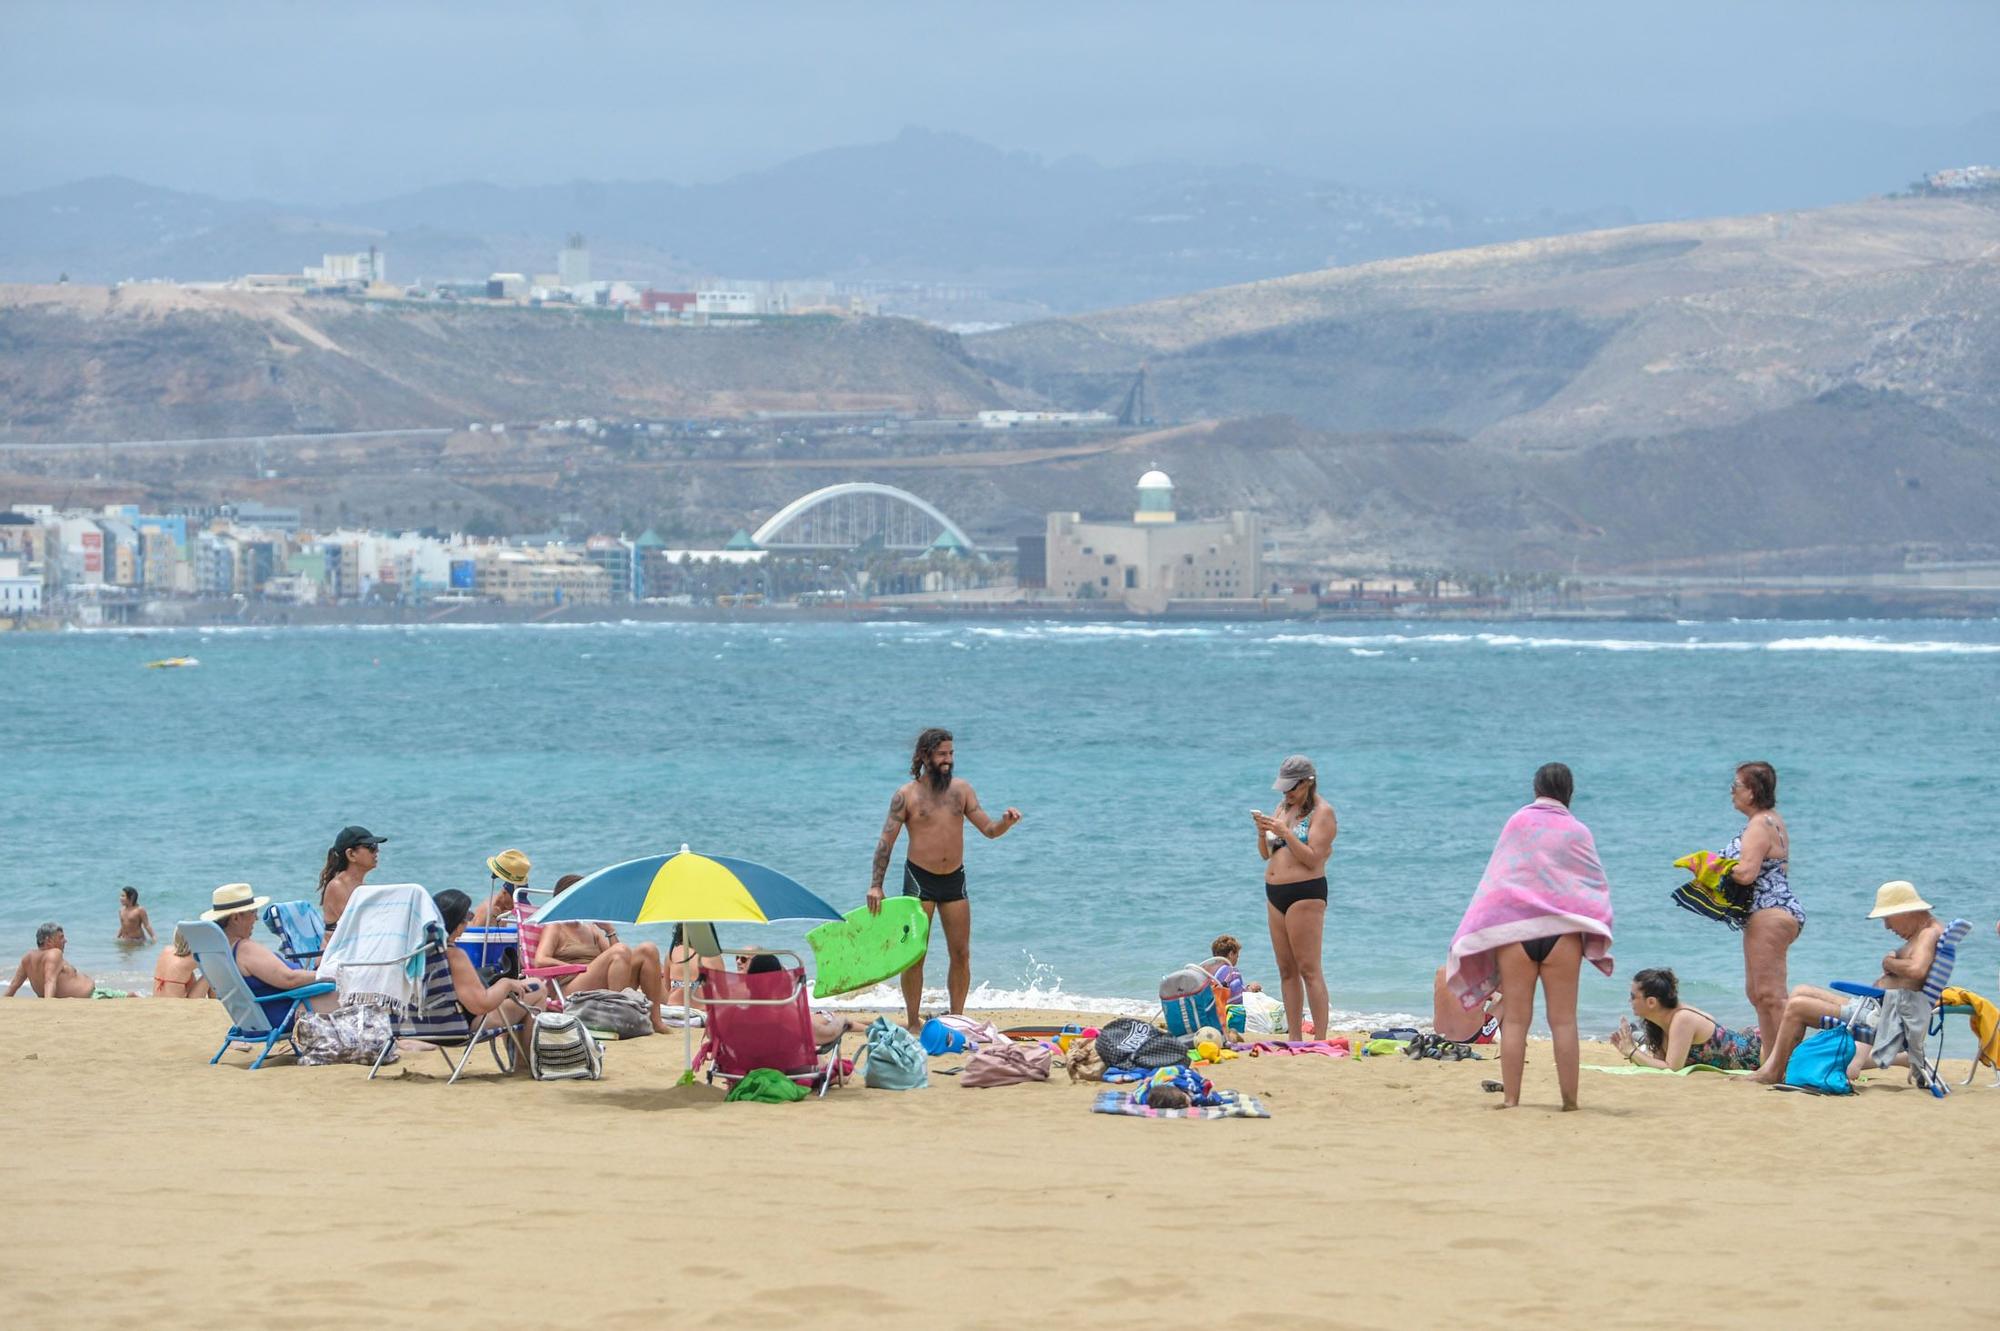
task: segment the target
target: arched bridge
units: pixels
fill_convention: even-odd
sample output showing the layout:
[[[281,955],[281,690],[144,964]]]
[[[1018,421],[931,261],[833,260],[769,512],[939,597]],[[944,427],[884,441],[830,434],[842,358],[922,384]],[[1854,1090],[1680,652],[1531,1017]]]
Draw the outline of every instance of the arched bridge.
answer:
[[[978,552],[969,536],[942,512],[923,498],[892,486],[871,482],[846,482],[825,487],[791,501],[757,528],[751,538],[761,547],[776,549],[807,549],[850,550],[873,541],[890,550],[921,551],[933,546],[941,535],[947,535],[970,555]]]

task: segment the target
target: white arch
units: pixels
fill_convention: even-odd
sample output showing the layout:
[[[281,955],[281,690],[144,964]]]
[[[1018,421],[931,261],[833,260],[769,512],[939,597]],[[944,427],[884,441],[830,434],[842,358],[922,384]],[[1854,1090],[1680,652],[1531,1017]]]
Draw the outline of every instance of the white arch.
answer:
[[[808,511],[834,499],[854,495],[873,495],[895,499],[914,507],[936,522],[968,551],[977,552],[977,547],[966,533],[938,509],[923,498],[898,488],[875,482],[847,482],[824,487],[791,501],[760,526],[751,536],[760,547],[769,544],[777,532]]]

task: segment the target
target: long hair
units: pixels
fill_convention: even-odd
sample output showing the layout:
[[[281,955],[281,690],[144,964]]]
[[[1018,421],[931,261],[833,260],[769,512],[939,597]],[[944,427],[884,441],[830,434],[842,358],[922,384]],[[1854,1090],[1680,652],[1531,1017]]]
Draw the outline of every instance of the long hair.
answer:
[[[1535,797],[1555,799],[1567,808],[1571,805],[1574,791],[1573,774],[1566,764],[1558,762],[1549,762],[1540,767],[1533,776],[1533,792]]]
[[[347,868],[348,853],[335,846],[329,849],[318,883],[318,891],[323,903],[325,890],[332,879]]]
[[[131,886],[121,888],[121,895],[128,906],[137,906],[139,902],[139,895],[137,889]]]
[[[1677,977],[1670,968],[1644,969],[1634,975],[1633,982],[1641,995],[1659,1002],[1664,1008],[1673,1009],[1678,1007]],[[1642,1020],[1638,1034],[1639,1040],[1656,1057],[1665,1058],[1666,1034],[1663,1026],[1648,1020]]]
[[[922,731],[916,739],[910,770],[911,778],[922,778],[933,755],[940,746],[953,740],[953,735],[947,730],[936,726]],[[933,776],[932,785],[938,784]]]
[[[1307,778],[1295,785],[1291,791],[1285,792],[1280,802],[1280,808],[1290,807],[1303,816],[1309,816],[1317,803],[1317,776],[1311,778]]]

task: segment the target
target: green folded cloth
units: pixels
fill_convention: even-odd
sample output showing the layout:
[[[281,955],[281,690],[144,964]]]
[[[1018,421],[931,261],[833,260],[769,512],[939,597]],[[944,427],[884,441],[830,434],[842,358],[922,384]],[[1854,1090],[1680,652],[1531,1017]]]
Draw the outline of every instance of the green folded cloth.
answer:
[[[808,1092],[779,1071],[768,1067],[753,1070],[737,1082],[725,1098],[729,1101],[749,1101],[765,1103],[786,1103],[807,1098]]]
[[[129,998],[133,996],[131,991],[99,985],[94,987],[91,997],[95,999],[118,999]]]

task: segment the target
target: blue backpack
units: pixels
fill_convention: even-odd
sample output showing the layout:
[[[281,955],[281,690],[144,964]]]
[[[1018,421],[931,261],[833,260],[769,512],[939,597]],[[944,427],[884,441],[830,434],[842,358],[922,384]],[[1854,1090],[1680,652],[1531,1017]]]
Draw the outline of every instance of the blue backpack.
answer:
[[[1796,1048],[1787,1066],[1785,1080],[1787,1086],[1824,1094],[1848,1095],[1854,1091],[1846,1072],[1856,1053],[1856,1044],[1849,1027],[1843,1026],[1814,1032]]]

